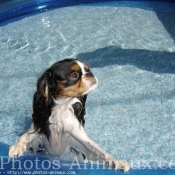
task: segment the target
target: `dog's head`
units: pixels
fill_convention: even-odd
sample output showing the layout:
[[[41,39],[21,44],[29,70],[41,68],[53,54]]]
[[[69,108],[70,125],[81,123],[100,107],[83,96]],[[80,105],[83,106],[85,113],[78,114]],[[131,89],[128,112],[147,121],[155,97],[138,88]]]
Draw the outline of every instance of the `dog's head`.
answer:
[[[54,101],[57,100],[69,97],[77,97],[81,101],[82,105],[81,113],[77,117],[81,124],[84,125],[85,105],[86,98],[87,94],[96,88],[98,84],[97,78],[93,74],[88,66],[78,60],[74,59],[65,59],[54,64],[48,69],[44,72],[42,76],[38,79],[37,86],[37,90],[34,95],[33,104],[33,119],[34,125],[37,131],[44,133],[48,138],[50,134],[49,131],[49,122],[48,118],[50,117],[52,108],[54,105]]]
[[[41,80],[38,81],[39,85],[43,86],[44,85],[45,86],[40,88],[43,90],[43,95],[46,99],[46,102],[52,95],[52,98],[56,99],[70,97],[79,97],[88,93],[96,88],[98,83],[97,84],[97,79],[92,73],[87,65],[77,60],[73,59],[67,59],[60,61],[51,66],[43,75],[41,79]]]

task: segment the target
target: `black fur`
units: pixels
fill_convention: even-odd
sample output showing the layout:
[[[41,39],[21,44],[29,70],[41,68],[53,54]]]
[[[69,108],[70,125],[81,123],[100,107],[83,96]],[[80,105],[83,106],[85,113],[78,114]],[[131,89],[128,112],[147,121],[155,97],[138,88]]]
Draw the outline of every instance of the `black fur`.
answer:
[[[71,72],[68,68],[74,61],[74,59],[65,59],[67,60],[60,61],[56,63],[47,70],[45,72],[38,80],[37,83],[37,89],[34,95],[33,100],[33,116],[32,114],[35,131],[40,132],[38,133],[42,133],[47,137],[48,141],[50,137],[49,122],[49,118],[51,114],[51,111],[54,105],[53,97],[55,97],[56,93],[56,86],[59,81],[66,80],[70,76]],[[84,118],[85,112],[85,104],[87,96],[88,95],[83,95],[85,96],[76,97],[81,101],[82,105],[81,104],[73,106],[73,107],[75,111],[75,115],[81,124],[84,126],[85,122]],[[75,83],[77,82],[70,80],[69,80],[66,86],[70,86]],[[45,97],[44,94],[46,86],[48,87],[48,98]]]
[[[82,125],[83,127],[85,123],[84,116],[86,113],[85,109],[85,105],[87,97],[87,95],[83,95],[85,96],[81,96],[77,98],[82,102],[80,103],[78,103],[78,102],[72,105],[73,106],[75,115],[79,121]]]
[[[38,133],[43,133],[49,140],[50,135],[49,124],[49,118],[51,114],[51,110],[54,104],[52,97],[51,91],[49,91],[49,95],[47,100],[43,95],[46,85],[49,85],[51,89],[51,75],[49,70],[48,70],[38,79],[37,86],[37,90],[34,95],[33,102],[33,116],[32,114],[34,126],[36,131],[40,132]]]

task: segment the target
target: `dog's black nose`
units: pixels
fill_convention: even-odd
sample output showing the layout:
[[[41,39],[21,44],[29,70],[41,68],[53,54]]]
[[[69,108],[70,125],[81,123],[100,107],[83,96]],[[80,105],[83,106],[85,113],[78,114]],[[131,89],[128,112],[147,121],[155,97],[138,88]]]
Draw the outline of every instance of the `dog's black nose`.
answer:
[[[86,72],[86,77],[94,77],[93,73],[92,72],[88,72],[87,74]]]

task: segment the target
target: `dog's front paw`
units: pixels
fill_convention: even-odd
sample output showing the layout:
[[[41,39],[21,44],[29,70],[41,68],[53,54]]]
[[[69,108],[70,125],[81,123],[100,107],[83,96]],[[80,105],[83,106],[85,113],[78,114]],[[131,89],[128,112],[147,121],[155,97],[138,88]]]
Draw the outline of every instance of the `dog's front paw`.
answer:
[[[130,168],[130,166],[128,162],[121,160],[118,160],[114,161],[115,170],[120,170],[121,169],[125,171],[123,172],[128,172]]]
[[[10,146],[8,154],[10,158],[11,156],[11,158],[14,157],[18,157],[23,156],[23,155],[26,150],[27,149],[23,146],[19,145],[14,145]]]
[[[27,150],[29,150],[33,152],[34,154],[45,155],[46,155],[47,151],[46,152],[45,146],[43,142],[39,136],[38,138],[33,141],[28,143],[27,146]]]

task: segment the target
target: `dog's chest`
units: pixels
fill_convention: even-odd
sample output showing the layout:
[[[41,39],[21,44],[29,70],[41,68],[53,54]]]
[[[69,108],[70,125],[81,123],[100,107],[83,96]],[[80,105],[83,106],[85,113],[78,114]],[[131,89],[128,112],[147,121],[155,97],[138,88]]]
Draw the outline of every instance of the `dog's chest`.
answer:
[[[48,152],[52,155],[55,155],[60,156],[65,153],[66,150],[69,149],[70,149],[69,142],[69,138],[70,138],[68,134],[53,135],[52,133],[52,138],[51,138],[49,143],[48,140],[44,140],[44,143]]]
[[[52,110],[51,116],[49,118],[49,124],[50,122],[49,128],[51,133],[50,142],[50,144],[46,139],[45,141],[45,145],[47,149],[50,154],[57,155],[59,156],[70,150],[69,140],[70,136],[70,134],[66,132],[67,128],[71,126],[69,124],[74,116],[74,114],[72,110],[72,107],[69,102],[68,104],[67,101],[63,101],[64,103],[57,104]]]

